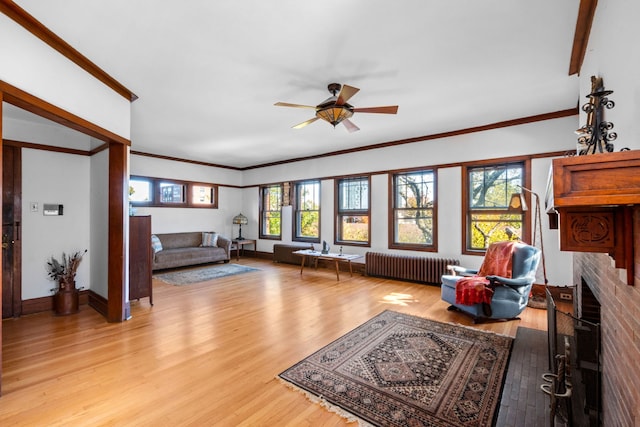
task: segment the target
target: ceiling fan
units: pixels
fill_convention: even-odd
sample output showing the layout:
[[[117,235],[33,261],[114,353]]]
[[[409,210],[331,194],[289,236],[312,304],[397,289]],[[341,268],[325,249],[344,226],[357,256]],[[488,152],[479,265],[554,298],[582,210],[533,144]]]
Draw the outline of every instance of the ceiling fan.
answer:
[[[316,106],[313,106],[280,102],[273,104],[276,106],[315,109],[316,116],[292,127],[296,129],[299,129],[308,125],[321,118],[334,126],[343,123],[346,129],[350,132],[358,131],[360,129],[348,119],[356,112],[365,113],[396,114],[399,106],[385,106],[375,107],[357,108],[346,102],[361,89],[346,85],[342,85],[338,83],[329,83],[328,89],[332,96]]]

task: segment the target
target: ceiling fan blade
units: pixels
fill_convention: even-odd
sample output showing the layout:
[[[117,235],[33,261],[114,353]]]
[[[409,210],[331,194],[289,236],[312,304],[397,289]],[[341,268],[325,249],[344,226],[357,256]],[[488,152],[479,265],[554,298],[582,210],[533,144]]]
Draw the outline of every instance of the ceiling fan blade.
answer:
[[[358,126],[357,126],[352,122],[348,119],[344,119],[342,122],[349,133],[351,133],[360,130]]]
[[[336,104],[337,105],[343,105],[353,96],[361,89],[344,84],[346,85],[342,85],[342,87],[337,99]]]
[[[298,129],[302,128],[318,120],[318,117],[314,117],[304,122],[297,124],[291,128]]]
[[[395,106],[384,106],[376,107],[354,108],[353,110],[354,112],[369,113],[393,114],[397,114],[398,107],[397,105]]]
[[[274,104],[274,106],[291,107],[297,108],[301,108],[316,109],[316,107],[314,106],[310,106],[306,105],[296,104],[282,102],[278,102]]]

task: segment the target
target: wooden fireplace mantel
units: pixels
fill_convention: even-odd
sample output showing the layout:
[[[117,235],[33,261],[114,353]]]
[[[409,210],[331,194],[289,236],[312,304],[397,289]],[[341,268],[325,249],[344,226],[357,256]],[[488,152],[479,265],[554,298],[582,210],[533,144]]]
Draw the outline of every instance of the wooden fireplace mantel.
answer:
[[[625,268],[627,272],[627,284],[634,285],[633,205],[640,205],[640,150],[577,156],[553,160],[553,199],[551,203],[560,216],[560,248],[565,251],[596,252],[607,253],[613,257],[617,268]]]

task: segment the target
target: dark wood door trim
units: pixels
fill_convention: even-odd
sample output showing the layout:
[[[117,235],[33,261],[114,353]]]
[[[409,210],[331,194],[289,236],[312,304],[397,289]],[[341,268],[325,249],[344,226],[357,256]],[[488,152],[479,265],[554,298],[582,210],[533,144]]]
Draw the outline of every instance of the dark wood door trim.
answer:
[[[21,148],[2,145],[2,157],[3,167],[2,171],[3,219],[3,241],[5,232],[7,236],[7,249],[3,248],[3,261],[9,261],[11,265],[2,265],[4,279],[4,268],[11,268],[11,285],[11,301],[2,301],[2,306],[10,308],[10,316],[17,317],[22,315],[21,258],[21,246],[22,198],[21,194],[22,182]],[[4,169],[4,163],[9,159],[11,167],[8,171]],[[5,199],[10,206],[8,211],[4,211]],[[7,313],[3,313],[2,317],[8,317]],[[6,283],[2,282],[3,289]],[[9,254],[9,258],[4,257]]]
[[[574,37],[569,69],[569,75],[579,74],[583,63],[589,39],[591,29],[597,5],[597,0],[580,0],[579,8]]]

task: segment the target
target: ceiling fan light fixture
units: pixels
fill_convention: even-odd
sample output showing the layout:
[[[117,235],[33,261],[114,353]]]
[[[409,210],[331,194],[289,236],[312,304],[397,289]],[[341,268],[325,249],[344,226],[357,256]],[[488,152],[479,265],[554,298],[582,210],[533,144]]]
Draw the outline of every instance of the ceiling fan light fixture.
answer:
[[[316,110],[316,116],[324,120],[334,126],[334,127],[340,123],[344,120],[349,118],[353,116],[353,110],[346,106],[335,106],[331,106],[324,108]]]

